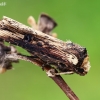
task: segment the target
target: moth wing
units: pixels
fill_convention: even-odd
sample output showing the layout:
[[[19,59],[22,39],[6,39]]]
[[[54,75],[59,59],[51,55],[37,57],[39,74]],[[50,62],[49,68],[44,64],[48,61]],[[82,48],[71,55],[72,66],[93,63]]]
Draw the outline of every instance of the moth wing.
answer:
[[[38,21],[38,30],[42,31],[42,32],[50,35],[50,33],[57,25],[57,23],[49,16],[45,14],[41,14]]]

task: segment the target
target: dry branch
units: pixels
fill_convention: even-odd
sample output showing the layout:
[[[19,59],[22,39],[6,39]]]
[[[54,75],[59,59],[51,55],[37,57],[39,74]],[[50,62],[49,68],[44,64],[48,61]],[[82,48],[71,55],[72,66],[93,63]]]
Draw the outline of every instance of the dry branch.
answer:
[[[35,63],[42,67],[47,72],[48,76],[52,78],[60,87],[61,88],[62,88],[65,93],[70,99],[71,100],[79,100],[77,97],[71,90],[61,77],[54,74],[55,72],[60,73],[60,72],[67,73],[71,72],[72,73],[76,73],[81,75],[85,75],[89,71],[90,67],[88,59],[87,51],[86,48],[84,48],[80,46],[77,44],[72,43],[71,41],[65,42],[53,37],[36,30],[33,29],[18,22],[14,20],[7,17],[3,17],[3,20],[0,21],[0,38],[4,39],[6,41],[19,46],[27,50],[32,56],[30,57],[26,57],[27,59],[33,63]],[[50,69],[55,69],[54,68],[58,70],[56,71],[51,72],[52,70]],[[53,68],[52,65],[56,67]],[[51,75],[48,74],[49,71]],[[23,59],[25,60],[24,57]],[[61,85],[62,84],[64,85]]]

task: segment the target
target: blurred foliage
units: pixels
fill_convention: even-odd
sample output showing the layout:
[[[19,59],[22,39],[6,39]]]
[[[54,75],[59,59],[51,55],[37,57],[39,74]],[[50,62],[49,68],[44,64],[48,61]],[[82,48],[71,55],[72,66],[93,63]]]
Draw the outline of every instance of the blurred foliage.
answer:
[[[37,20],[40,13],[44,12],[48,14],[55,19],[58,24],[58,26],[53,31],[58,33],[58,38],[64,40],[64,41],[69,40],[70,40],[83,46],[87,48],[90,57],[91,67],[92,65],[90,72],[85,76],[80,76],[75,74],[73,75],[63,75],[63,77],[75,93],[79,96],[80,100],[100,100],[100,81],[99,77],[100,73],[99,63],[100,59],[100,43],[99,45],[100,37],[100,1],[98,0],[64,0],[60,1],[56,0],[5,0],[6,4],[6,6],[0,6],[0,18],[1,20],[3,15],[7,16],[19,21],[20,22],[27,25],[27,20],[28,16],[32,15]],[[45,72],[44,72],[38,67],[28,62],[22,61],[20,61],[20,64],[14,64],[14,70],[8,71],[4,74],[0,74],[0,100],[34,100],[32,99],[41,100],[68,100],[68,99],[65,95],[55,83],[50,79],[46,76]],[[24,50],[22,49],[17,47],[20,52],[24,54],[29,54]],[[0,3],[4,1],[0,0]]]

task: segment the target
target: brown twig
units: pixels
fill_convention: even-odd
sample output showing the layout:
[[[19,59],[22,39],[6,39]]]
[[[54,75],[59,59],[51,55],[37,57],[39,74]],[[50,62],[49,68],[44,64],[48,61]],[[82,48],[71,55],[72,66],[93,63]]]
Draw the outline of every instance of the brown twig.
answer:
[[[67,96],[70,100],[79,100],[79,99],[68,85],[60,75],[53,77],[51,77],[55,82],[62,90]]]

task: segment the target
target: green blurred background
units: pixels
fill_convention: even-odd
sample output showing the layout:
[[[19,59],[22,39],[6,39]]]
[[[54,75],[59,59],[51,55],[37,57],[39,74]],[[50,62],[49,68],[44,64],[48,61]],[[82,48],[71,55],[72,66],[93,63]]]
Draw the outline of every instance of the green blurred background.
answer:
[[[44,12],[48,14],[55,19],[58,24],[58,25],[53,31],[57,33],[58,33],[58,38],[65,41],[70,40],[81,45],[86,47],[88,51],[90,57],[91,67],[92,65],[90,72],[85,76],[80,76],[75,74],[73,75],[63,75],[63,77],[72,89],[80,99],[81,100],[100,100],[100,64],[99,66],[100,58],[100,48],[99,44],[100,38],[100,1],[98,0],[46,0],[4,0],[6,1],[0,0],[0,3],[5,2],[6,2],[6,6],[0,6],[0,18],[1,20],[3,15],[4,15],[12,18],[27,25],[27,20],[28,16],[32,15],[37,20],[40,13]],[[20,64],[14,64],[14,70],[7,71],[6,73],[0,75],[0,100],[69,100],[56,84],[50,79],[47,76],[40,68],[28,62],[22,61],[20,61]],[[24,54],[29,54],[24,50],[22,49],[17,47],[20,52]]]

